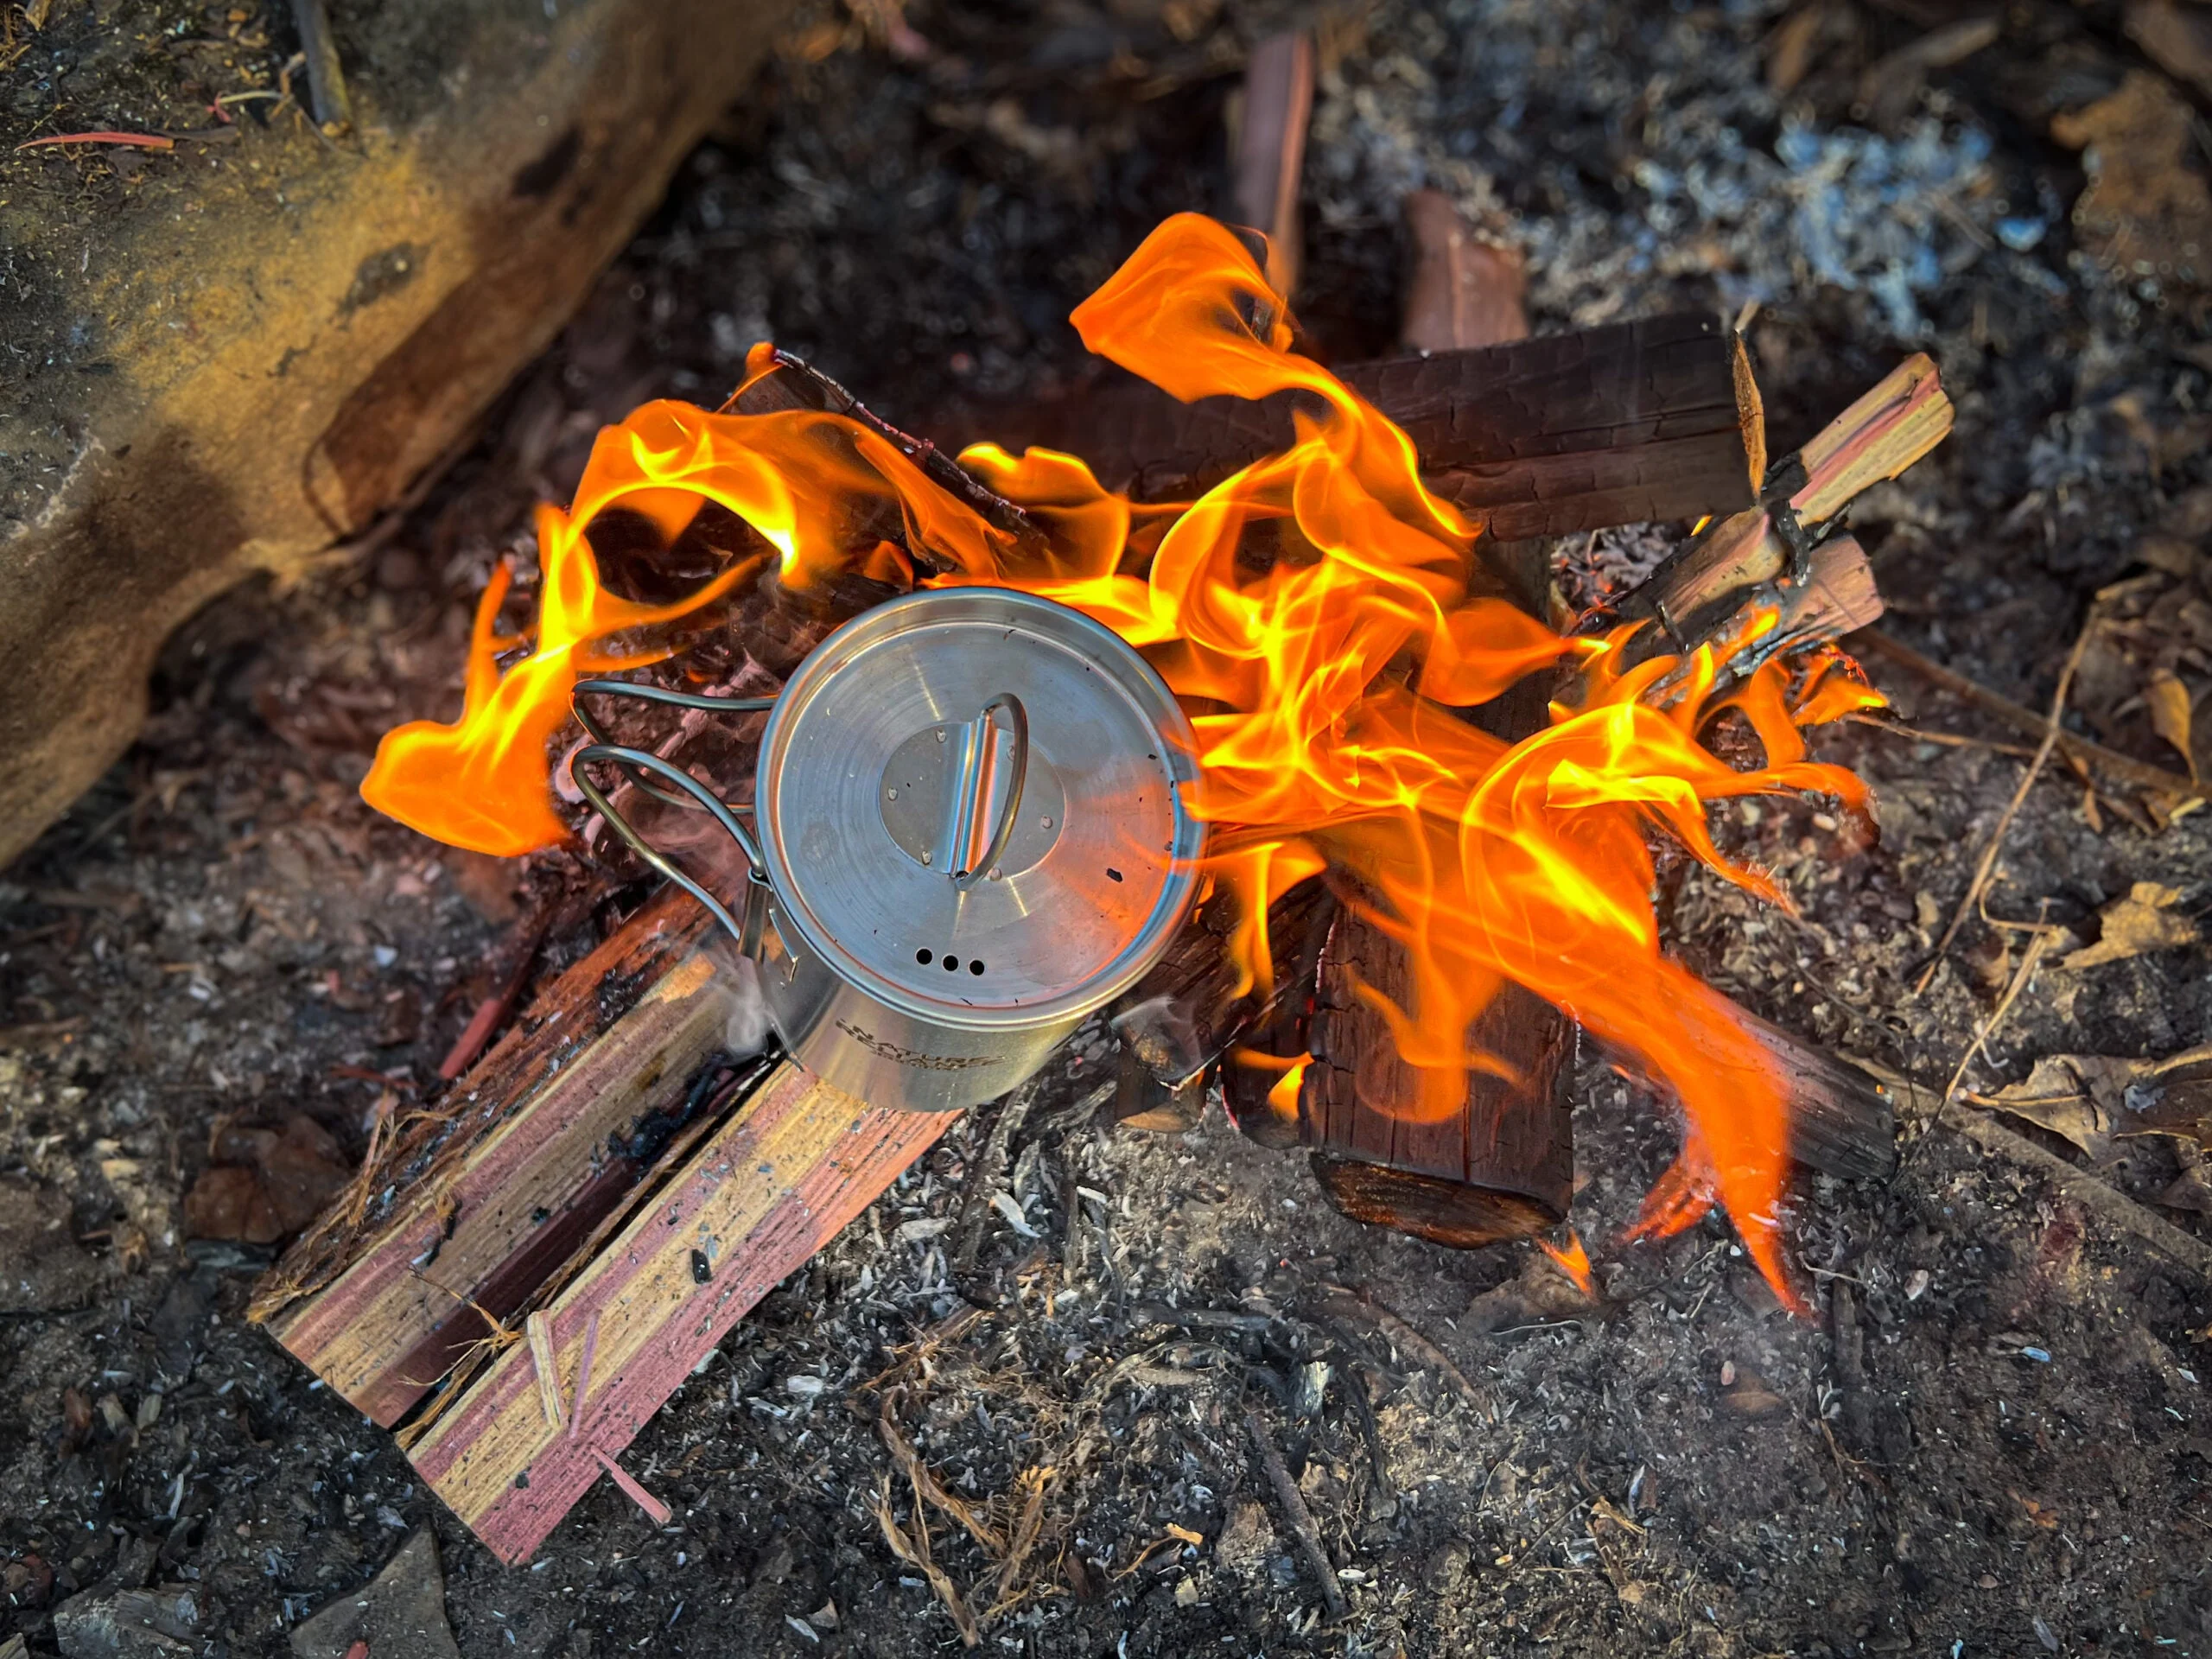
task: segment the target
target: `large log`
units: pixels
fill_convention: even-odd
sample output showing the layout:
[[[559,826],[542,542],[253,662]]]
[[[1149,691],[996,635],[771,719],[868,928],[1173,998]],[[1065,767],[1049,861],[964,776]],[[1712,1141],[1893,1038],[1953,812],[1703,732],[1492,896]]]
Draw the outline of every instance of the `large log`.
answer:
[[[0,866],[12,859],[126,747],[143,716],[147,675],[168,630],[218,592],[256,570],[295,571],[334,541],[360,532],[452,447],[518,368],[550,342],[600,272],[658,200],[673,168],[744,86],[785,8],[685,0],[453,0],[346,9],[338,36],[355,126],[334,140],[280,105],[276,119],[211,126],[203,77],[232,84],[246,53],[236,40],[124,29],[101,7],[40,7],[39,55],[75,63],[68,101],[86,126],[114,125],[106,111],[189,128],[168,151],[49,148],[0,156],[0,236],[16,276],[7,302],[14,379],[0,409],[0,652],[11,669],[0,696]]]
[[[1751,505],[1766,464],[1763,415],[1739,340],[1708,316],[1665,316],[1502,345],[1351,365],[1340,371],[1343,380],[1408,432],[1431,486],[1504,539],[1553,535],[1626,523],[1729,513]],[[1292,442],[1294,397],[1204,399],[1186,405],[1149,386],[1127,381],[997,417],[975,433],[1016,447],[1043,444],[1083,455],[1106,486],[1153,501],[1186,499]]]

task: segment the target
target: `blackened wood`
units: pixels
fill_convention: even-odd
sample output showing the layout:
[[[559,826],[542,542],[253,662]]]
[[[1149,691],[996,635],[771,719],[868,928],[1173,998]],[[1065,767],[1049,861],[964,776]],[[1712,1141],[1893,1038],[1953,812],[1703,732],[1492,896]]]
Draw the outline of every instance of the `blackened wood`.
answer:
[[[1817,1171],[1848,1179],[1873,1179],[1889,1175],[1897,1165],[1894,1101],[1891,1090],[1867,1071],[1735,1005],[1732,1015],[1774,1056],[1787,1083],[1789,1150],[1793,1160]]]
[[[1227,955],[1226,944],[1242,917],[1236,899],[1226,888],[1218,888],[1202,903],[1158,963],[1116,1005],[1109,1022],[1122,1043],[1156,1078],[1167,1084],[1179,1084],[1217,1059],[1284,998],[1297,990],[1295,973],[1280,973],[1268,995],[1237,991],[1238,973]],[[1279,963],[1293,961],[1332,901],[1319,878],[1293,887],[1269,906],[1268,921],[1270,941]]]
[[[1765,462],[1763,419],[1738,339],[1710,317],[1661,317],[1482,348],[1351,365],[1340,372],[1347,384],[1408,432],[1431,485],[1504,538],[1558,534],[1618,524],[1732,512],[1751,505]],[[1294,393],[1255,402],[1214,397],[1187,404],[1132,380],[998,416],[975,432],[1015,448],[1041,444],[1082,455],[1106,486],[1154,501],[1187,499],[1293,441]]]
[[[1515,1073],[1510,1079],[1477,1071],[1463,1073],[1459,1108],[1430,1122],[1414,1121],[1421,1078],[1400,1055],[1387,1021],[1357,992],[1363,984],[1409,1009],[1414,1001],[1409,957],[1402,946],[1352,907],[1340,910],[1323,950],[1309,1042],[1313,1055],[1300,1097],[1301,1139],[1313,1153],[1313,1171],[1333,1203],[1347,1214],[1461,1249],[1540,1231],[1563,1218],[1572,1190],[1571,1073],[1574,1028],[1540,998],[1509,983],[1468,1027],[1467,1046],[1495,1056]]]

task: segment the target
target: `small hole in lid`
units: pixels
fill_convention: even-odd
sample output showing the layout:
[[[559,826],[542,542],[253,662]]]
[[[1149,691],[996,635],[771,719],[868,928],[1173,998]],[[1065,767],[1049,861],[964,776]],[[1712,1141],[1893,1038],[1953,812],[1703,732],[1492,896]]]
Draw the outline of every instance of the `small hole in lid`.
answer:
[[[931,963],[933,957],[932,952],[926,949],[920,949],[916,951],[916,960],[919,964],[925,965]]]
[[[943,959],[944,966],[948,972],[957,972],[960,965],[959,958],[948,953]]]
[[[1122,882],[1124,879],[1122,872],[1110,867],[1107,868],[1106,873],[1109,879],[1116,882]]]
[[[969,964],[969,969],[971,974],[979,976],[985,972],[985,964],[979,959],[971,959]]]

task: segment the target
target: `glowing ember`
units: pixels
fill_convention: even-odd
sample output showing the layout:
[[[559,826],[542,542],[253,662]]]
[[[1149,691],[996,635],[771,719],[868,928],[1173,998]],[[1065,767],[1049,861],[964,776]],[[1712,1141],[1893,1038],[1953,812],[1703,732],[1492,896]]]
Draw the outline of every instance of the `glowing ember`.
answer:
[[[1534,1240],[1538,1247],[1575,1285],[1586,1296],[1595,1299],[1597,1294],[1589,1256],[1578,1234],[1570,1227],[1567,1246],[1555,1246],[1540,1236]]]
[[[1626,629],[1602,640],[1558,636],[1502,599],[1471,555],[1476,528],[1422,486],[1407,436],[1317,364],[1293,352],[1286,308],[1243,246],[1220,225],[1186,214],[1166,221],[1072,318],[1088,347],[1182,397],[1306,393],[1293,444],[1179,507],[1139,506],[1105,492],[1073,456],[976,446],[961,461],[1043,529],[1041,552],[988,524],[877,433],[830,413],[716,414],[660,401],[601,434],[571,511],[540,510],[543,594],[533,649],[503,677],[495,664],[503,574],[480,608],[462,719],[450,728],[418,722],[388,734],[363,793],[390,814],[453,843],[510,855],[562,840],[546,756],[576,675],[652,660],[649,647],[618,648],[613,636],[672,620],[746,578],[741,564],[681,605],[651,609],[601,590],[587,532],[594,515],[614,505],[646,517],[672,542],[708,500],[744,518],[779,550],[782,580],[796,587],[846,569],[902,582],[923,562],[946,573],[926,582],[1016,586],[1086,611],[1139,647],[1195,709],[1214,876],[1236,889],[1247,920],[1230,947],[1249,986],[1270,977],[1266,906],[1300,880],[1333,868],[1374,896],[1373,919],[1408,949],[1415,990],[1408,1007],[1367,990],[1422,1084],[1403,1113],[1431,1120],[1459,1109],[1467,1068],[1499,1065],[1467,1045],[1468,1025],[1508,979],[1543,995],[1674,1090],[1686,1110],[1683,1152],[1648,1200],[1639,1231],[1669,1234],[1723,1202],[1762,1270],[1787,1298],[1773,1222],[1784,1161],[1783,1096],[1769,1057],[1696,979],[1660,954],[1646,830],[1661,824],[1708,867],[1776,903],[1788,902],[1764,875],[1723,860],[1707,833],[1708,801],[1802,790],[1864,804],[1856,778],[1808,759],[1798,728],[1879,701],[1832,651],[1791,676],[1770,662],[1717,696],[1722,663],[1774,626],[1767,615],[1719,649],[1629,664]],[[1580,671],[1544,733],[1510,747],[1459,717],[1535,670],[1562,662]],[[1737,709],[1764,745],[1765,766],[1738,772],[1700,744],[1699,733],[1723,709]],[[1285,1070],[1270,1104],[1293,1114],[1304,1062],[1244,1057]],[[904,550],[866,525],[902,524]]]

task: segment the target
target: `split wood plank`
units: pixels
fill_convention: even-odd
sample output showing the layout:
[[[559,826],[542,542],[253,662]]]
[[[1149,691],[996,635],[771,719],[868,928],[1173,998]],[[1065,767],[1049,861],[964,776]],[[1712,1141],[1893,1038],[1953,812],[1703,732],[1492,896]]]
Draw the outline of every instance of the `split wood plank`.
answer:
[[[622,1205],[666,1146],[696,1074],[725,1042],[732,995],[700,944],[708,918],[688,895],[664,896],[560,977],[511,1034],[454,1089],[461,1108],[435,1146],[402,1141],[363,1180],[390,1204],[317,1284],[301,1283],[311,1263],[296,1251],[277,1265],[257,1304],[278,1341],[377,1424],[397,1423],[471,1346],[493,1334],[484,1315],[505,1320]]]
[[[1346,385],[1408,431],[1430,486],[1504,539],[1552,535],[1629,523],[1731,513],[1753,504],[1766,464],[1764,416],[1739,340],[1709,316],[1661,316],[1475,349],[1352,365],[1340,372]],[[1149,385],[1127,381],[976,420],[974,435],[1019,446],[1045,445],[1082,455],[1104,486],[1148,500],[1186,499],[1293,442],[1292,394],[1253,402],[1219,397],[1185,404]]]
[[[1854,497],[1878,482],[1894,478],[1932,450],[1953,428],[1954,410],[1932,359],[1915,353],[1855,402],[1800,451],[1775,464],[1758,504],[1714,524],[1613,607],[1621,618],[1656,620],[1651,649],[1684,651],[1711,638],[1759,599],[1791,584],[1798,548],[1816,555],[1807,531],[1834,518]],[[1828,636],[1868,625],[1880,615],[1880,603],[1856,543],[1813,574],[1827,588],[1836,625]]]
[[[921,1155],[959,1116],[871,1108],[785,1061],[546,1310],[561,1388],[577,1419],[575,1433],[551,1427],[540,1404],[535,1363],[529,1344],[512,1345],[410,1451],[410,1460],[433,1491],[506,1564],[524,1562],[602,1471],[599,1457],[618,1455],[732,1326],[781,1280],[804,1263]],[[582,1398],[574,1392],[584,1344],[595,1325],[594,1356]]]
[[[1315,49],[1310,35],[1300,30],[1265,37],[1253,47],[1248,61],[1236,143],[1234,194],[1239,219],[1268,237],[1267,275],[1270,283],[1284,296],[1295,298],[1302,265],[1302,231],[1300,214],[1300,181],[1313,92]]]

